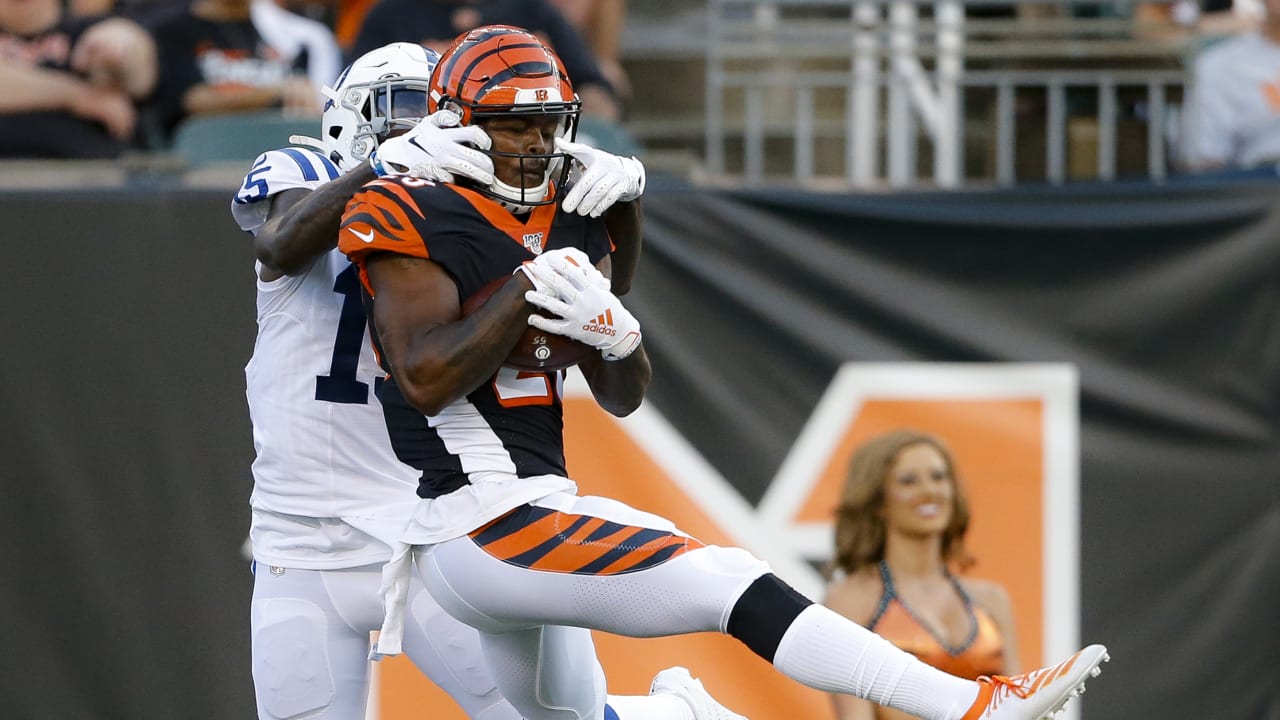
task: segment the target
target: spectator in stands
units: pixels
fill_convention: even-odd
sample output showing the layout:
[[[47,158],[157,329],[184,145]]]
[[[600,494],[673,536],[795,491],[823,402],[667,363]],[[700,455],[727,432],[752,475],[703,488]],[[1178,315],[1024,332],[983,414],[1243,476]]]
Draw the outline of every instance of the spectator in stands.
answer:
[[[87,17],[99,15],[113,15],[126,17],[137,22],[149,29],[158,21],[183,11],[190,5],[191,0],[65,0],[65,7],[72,16]]]
[[[970,517],[966,497],[956,475],[952,456],[940,439],[914,430],[901,430],[874,437],[854,451],[836,519],[833,576],[824,604],[878,634],[932,666],[970,680],[982,675],[1011,675],[1018,670],[1012,606],[1007,591],[996,582],[952,575],[973,563],[963,544]],[[899,712],[847,695],[832,695],[838,720],[895,720],[908,717]]]
[[[365,17],[354,47],[357,56],[391,42],[402,41],[417,42],[443,53],[458,35],[482,25],[500,24],[518,26],[531,32],[552,47],[562,60],[582,101],[582,113],[615,122],[621,117],[621,105],[615,92],[583,38],[547,0],[380,0]]]
[[[137,123],[136,102],[151,94],[157,77],[156,51],[151,36],[136,23],[122,18],[71,18],[64,11],[60,0],[0,0],[0,158],[113,158],[132,145]]]
[[[1194,61],[1193,86],[1184,109],[1182,158],[1187,168],[1193,170],[1245,168],[1280,162],[1280,0],[1265,0],[1265,17],[1258,30],[1222,41],[1205,49]]]
[[[626,18],[626,0],[551,0],[552,4],[582,36],[590,48],[603,73],[624,105],[631,95],[630,81],[621,63],[620,54],[621,37]]]
[[[272,0],[193,0],[189,10],[156,25],[163,74],[155,108],[162,133],[169,138],[182,119],[197,115],[278,108],[287,113],[319,116],[322,107],[321,86],[334,84],[342,60],[331,32],[323,24],[285,11]]]

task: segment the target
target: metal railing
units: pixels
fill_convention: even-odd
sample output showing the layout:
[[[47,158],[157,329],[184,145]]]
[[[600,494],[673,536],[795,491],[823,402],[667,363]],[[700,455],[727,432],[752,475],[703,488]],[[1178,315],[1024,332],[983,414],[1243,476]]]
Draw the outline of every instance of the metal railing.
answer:
[[[1173,26],[1147,25],[1122,17],[1022,17],[1028,8],[1112,8],[1114,3],[1064,3],[1024,0],[1016,6],[1006,0],[772,0],[710,0],[706,70],[705,165],[711,176],[757,182],[783,180],[867,188],[929,184],[941,187],[1042,179],[1056,184],[1079,176],[1106,179],[1138,173],[1160,180],[1168,173],[1171,120],[1186,82],[1182,62],[1190,46],[1189,35],[1167,32]],[[1010,10],[1004,18],[981,17],[981,10]]]

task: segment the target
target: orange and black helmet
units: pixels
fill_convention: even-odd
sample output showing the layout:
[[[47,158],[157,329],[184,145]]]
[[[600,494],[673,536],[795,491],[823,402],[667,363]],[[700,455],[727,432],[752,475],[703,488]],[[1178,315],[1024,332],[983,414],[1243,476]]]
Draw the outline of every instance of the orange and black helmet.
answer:
[[[489,118],[516,115],[558,116],[561,120],[556,134],[570,140],[575,139],[581,107],[559,56],[528,31],[513,26],[491,25],[474,29],[458,37],[444,53],[431,77],[428,112],[446,109],[456,112],[465,126]],[[546,160],[545,182],[534,188],[515,188],[498,181],[483,191],[517,208],[554,202],[547,198],[549,181],[558,172],[561,186],[573,159],[562,153],[508,153],[489,150],[490,155]]]
[[[512,26],[492,25],[474,29],[461,36],[444,52],[432,77],[429,112],[447,107],[459,113],[465,126],[479,117],[496,114],[529,113],[563,115],[576,121],[581,106],[558,56],[529,32]]]

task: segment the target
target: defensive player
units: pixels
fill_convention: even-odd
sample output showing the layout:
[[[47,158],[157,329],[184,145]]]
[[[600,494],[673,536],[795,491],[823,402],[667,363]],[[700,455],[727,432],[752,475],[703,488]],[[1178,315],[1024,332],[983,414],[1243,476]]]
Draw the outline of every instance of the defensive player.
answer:
[[[587,627],[635,637],[717,630],[734,636],[789,677],[820,690],[856,695],[930,720],[1035,720],[1056,714],[1106,659],[1105,647],[1089,646],[1056,665],[1024,675],[964,680],[933,669],[864,628],[805,598],[773,575],[767,565],[741,549],[706,546],[664,520],[607,498],[578,496],[564,466],[560,374],[517,372],[502,365],[528,324],[573,338],[600,350],[579,365],[598,403],[618,417],[638,407],[651,373],[638,322],[608,288],[609,242],[601,221],[570,212],[587,203],[595,210],[639,197],[644,187],[643,169],[622,162],[620,180],[608,191],[564,184],[563,168],[581,151],[571,139],[580,107],[556,57],[531,34],[515,28],[489,25],[461,36],[444,54],[432,78],[430,108],[458,111],[463,125],[482,128],[490,139],[495,181],[486,185],[383,178],[355,195],[344,216],[339,245],[358,266],[371,303],[376,345],[391,375],[380,393],[396,453],[422,473],[419,506],[390,571],[393,578],[411,556],[433,596],[448,612],[481,631],[483,648],[501,692],[530,720],[598,720],[606,716],[604,677],[596,670],[594,686],[581,682],[585,669],[597,667]],[[504,275],[512,277],[473,313],[461,316],[463,299]],[[387,629],[395,629],[398,598],[391,593]]]
[[[335,247],[342,207],[356,189],[379,173],[407,172],[447,182],[460,177],[492,183],[491,160],[469,145],[487,148],[490,141],[478,127],[450,127],[449,112],[422,121],[435,53],[412,43],[394,43],[364,55],[341,75],[325,109],[320,142],[299,137],[313,147],[272,150],[257,158],[231,206],[238,224],[255,235],[259,333],[246,373],[256,452],[251,532],[256,571],[251,616],[253,668],[260,718],[363,718],[368,688],[369,633],[381,626],[380,571],[414,507],[413,494],[419,473],[395,460],[375,393],[382,376],[370,350],[356,271]],[[444,613],[417,582],[409,588],[404,647],[411,660],[477,720],[513,720],[520,715],[501,697],[481,656],[477,632]],[[681,668],[660,672],[652,696],[609,699],[620,719],[688,720],[715,720],[720,706]]]

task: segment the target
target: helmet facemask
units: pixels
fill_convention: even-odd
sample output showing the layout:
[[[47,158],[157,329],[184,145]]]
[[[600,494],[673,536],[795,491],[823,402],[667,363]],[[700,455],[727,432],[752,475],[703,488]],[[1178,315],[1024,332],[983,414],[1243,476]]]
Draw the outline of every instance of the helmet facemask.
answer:
[[[557,187],[564,187],[573,159],[565,153],[556,151],[553,141],[547,152],[540,153],[503,151],[493,148],[481,151],[493,158],[496,169],[504,158],[513,158],[518,161],[519,178],[527,178],[526,167],[531,164],[545,164],[540,182],[534,185],[513,185],[503,181],[495,172],[494,182],[478,191],[496,200],[513,212],[526,212],[534,207],[556,202],[549,190],[553,179]],[[534,106],[518,104],[500,108],[485,106],[483,110],[472,109],[471,122],[484,127],[487,121],[529,116],[538,120],[549,116],[558,118],[553,137],[575,140],[579,114],[576,98],[572,103],[549,102]]]
[[[345,170],[367,161],[382,141],[404,132],[413,127],[426,116],[428,81],[421,79],[392,76],[361,85],[347,88],[334,100],[351,119],[350,123],[326,124],[326,141],[331,143],[331,159]]]
[[[322,124],[322,149],[338,167],[347,171],[367,161],[383,140],[410,129],[427,115],[430,76],[438,56],[432,51],[412,43],[395,43],[370,52],[355,61],[338,79],[335,89],[324,88],[327,97]]]
[[[581,105],[556,54],[527,31],[509,26],[485,26],[460,36],[442,57],[432,78],[429,110],[449,109],[457,113],[464,125],[487,125],[507,119],[525,118],[535,123],[553,117],[558,123],[551,136],[573,140],[576,136]],[[553,179],[562,186],[571,165],[571,158],[555,149],[553,142],[543,153],[494,149],[484,150],[494,161],[496,170],[515,158],[522,180],[516,185],[497,179],[488,186],[474,188],[479,192],[499,202],[512,212],[525,212],[537,206],[555,202],[550,185]],[[542,166],[541,181],[533,182],[524,171],[531,162]],[[491,139],[498,133],[485,128]]]

